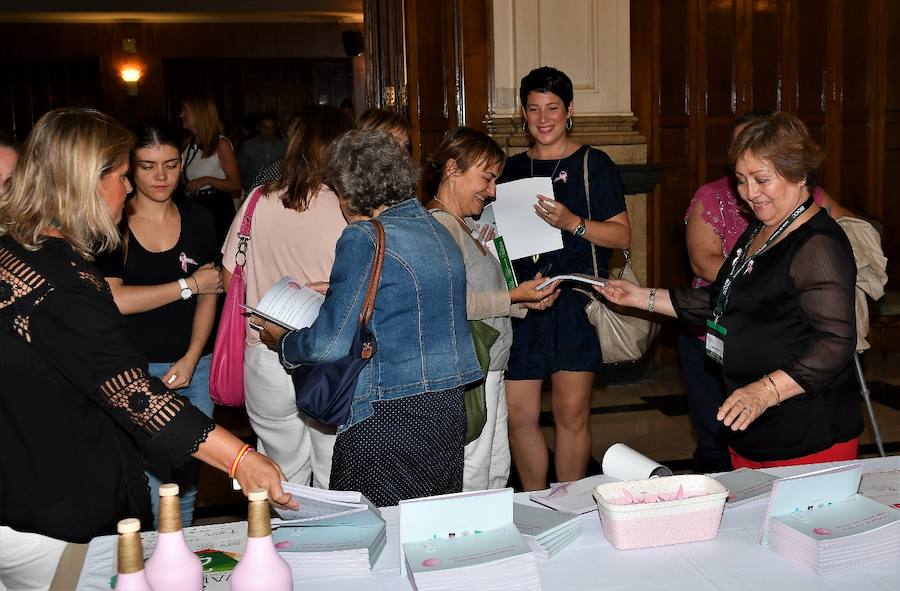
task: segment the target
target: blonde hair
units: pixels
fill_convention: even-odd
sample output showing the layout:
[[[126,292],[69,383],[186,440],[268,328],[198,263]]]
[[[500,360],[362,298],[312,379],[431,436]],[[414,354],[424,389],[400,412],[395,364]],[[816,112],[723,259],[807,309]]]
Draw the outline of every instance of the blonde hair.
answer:
[[[120,243],[119,231],[107,205],[98,193],[100,178],[127,160],[134,137],[111,117],[93,109],[58,109],[47,113],[39,119],[28,138],[15,176],[0,195],[0,235],[8,235],[29,250],[38,250],[46,238],[44,231],[49,228],[57,228],[74,249],[86,258],[92,259],[92,253],[114,248]]]
[[[392,111],[375,108],[369,108],[359,117],[358,128],[363,131],[382,131],[390,134],[396,131],[402,131],[409,135],[411,130],[409,122],[402,116]]]
[[[219,139],[223,132],[217,108],[213,100],[207,97],[196,97],[185,100],[184,106],[190,108],[193,121],[194,131],[192,141],[197,144],[202,151],[203,158],[209,158],[215,154],[218,146]]]

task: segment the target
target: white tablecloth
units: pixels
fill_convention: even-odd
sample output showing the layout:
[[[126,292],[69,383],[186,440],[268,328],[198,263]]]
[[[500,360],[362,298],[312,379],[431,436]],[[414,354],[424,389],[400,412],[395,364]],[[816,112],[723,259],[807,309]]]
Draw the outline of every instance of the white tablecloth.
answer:
[[[757,543],[767,501],[760,501],[724,512],[718,538],[708,541],[646,549],[620,551],[612,547],[605,538],[596,512],[584,515],[584,534],[552,559],[538,561],[543,591],[581,591],[599,589],[606,591],[663,589],[667,591],[744,590],[750,591],[813,590],[817,591],[900,590],[900,556],[894,561],[821,577]],[[396,506],[382,509],[387,525],[387,545],[374,570],[368,577],[320,579],[296,578],[295,589],[338,591],[406,591],[413,588],[399,573],[398,521],[400,512]],[[77,591],[108,591],[115,537],[107,536],[91,541]],[[900,456],[862,460],[865,473],[900,469]],[[771,469],[766,471],[779,475],[793,475],[844,463]],[[517,502],[528,502],[526,494],[516,494]]]

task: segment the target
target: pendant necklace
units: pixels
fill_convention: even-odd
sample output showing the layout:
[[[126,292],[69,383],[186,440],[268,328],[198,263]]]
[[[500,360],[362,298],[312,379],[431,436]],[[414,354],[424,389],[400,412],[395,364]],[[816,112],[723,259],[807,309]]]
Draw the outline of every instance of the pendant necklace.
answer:
[[[566,139],[563,149],[559,158],[550,176],[551,182],[564,156],[568,147],[568,139]],[[529,154],[530,162],[530,177],[533,178],[534,176],[533,166],[534,160],[533,156]],[[532,260],[535,264],[539,261],[540,254],[532,255]],[[535,149],[532,148],[532,155]]]
[[[550,176],[551,180],[554,177],[564,156],[568,146],[568,140],[566,140],[561,154]],[[530,177],[534,177],[533,165],[534,161],[533,156],[529,155],[530,161]],[[534,148],[532,148],[532,153],[533,155]]]

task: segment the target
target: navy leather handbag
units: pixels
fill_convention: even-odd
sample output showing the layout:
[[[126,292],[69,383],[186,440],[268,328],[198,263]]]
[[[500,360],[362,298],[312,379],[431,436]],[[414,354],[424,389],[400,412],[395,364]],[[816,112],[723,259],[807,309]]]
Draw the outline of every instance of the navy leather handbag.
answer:
[[[384,228],[377,220],[371,219],[376,231],[376,246],[371,275],[363,306],[359,317],[357,329],[348,354],[339,359],[314,365],[296,367],[292,373],[297,407],[308,416],[326,425],[342,425],[348,421],[359,374],[377,350],[374,336],[368,328],[373,312],[384,255]]]

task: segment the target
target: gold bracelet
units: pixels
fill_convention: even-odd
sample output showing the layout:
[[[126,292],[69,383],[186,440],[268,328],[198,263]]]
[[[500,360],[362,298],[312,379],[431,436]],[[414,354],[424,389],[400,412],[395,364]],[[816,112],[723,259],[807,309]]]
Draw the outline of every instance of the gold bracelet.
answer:
[[[779,393],[776,385],[770,375],[766,373],[764,376],[764,384],[767,390],[774,393],[776,398],[776,405],[780,405],[780,393]]]
[[[655,307],[655,300],[657,289],[655,287],[650,289],[648,299],[648,303],[647,312],[653,312]]]

